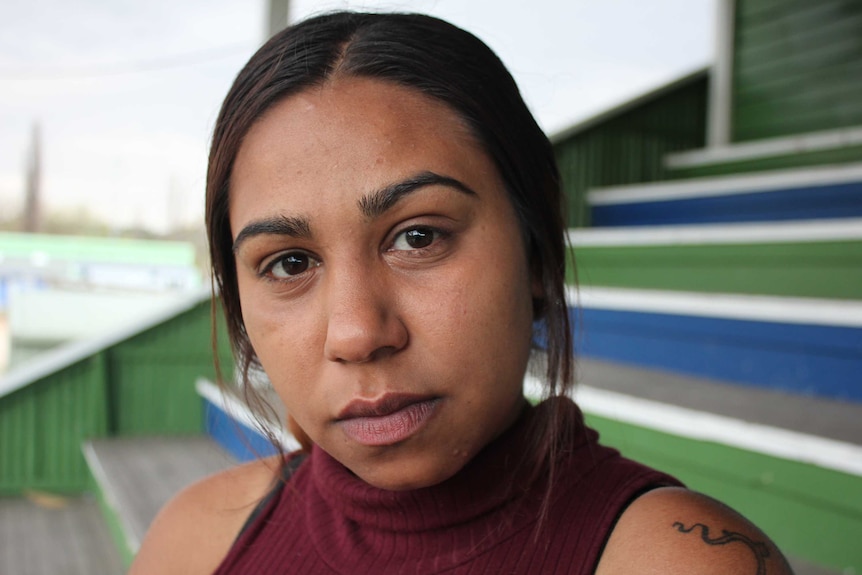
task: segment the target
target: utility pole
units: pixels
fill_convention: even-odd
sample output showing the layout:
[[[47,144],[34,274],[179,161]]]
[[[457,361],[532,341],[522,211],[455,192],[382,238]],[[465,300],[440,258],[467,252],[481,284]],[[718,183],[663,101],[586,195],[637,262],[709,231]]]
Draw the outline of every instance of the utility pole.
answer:
[[[716,48],[715,60],[711,71],[707,128],[707,146],[713,148],[728,146],[731,142],[731,138],[733,75],[733,67],[735,32],[734,22],[736,1],[732,0],[716,0],[716,36],[715,40]]]
[[[285,28],[289,23],[289,0],[268,0],[268,16],[265,33],[265,40],[267,40],[278,32]]]
[[[41,147],[40,127],[38,123],[33,124],[30,155],[28,159],[26,178],[25,203],[22,223],[23,231],[31,233],[38,233],[41,228]]]

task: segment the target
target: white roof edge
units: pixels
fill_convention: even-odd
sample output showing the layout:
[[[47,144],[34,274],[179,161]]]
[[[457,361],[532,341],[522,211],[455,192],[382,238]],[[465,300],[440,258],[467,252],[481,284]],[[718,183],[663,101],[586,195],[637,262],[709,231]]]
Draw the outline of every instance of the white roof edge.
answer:
[[[814,325],[834,327],[862,328],[862,301],[804,297],[681,291],[589,286],[567,286],[567,301],[572,305],[588,309],[598,309],[704,317],[788,324]]]
[[[619,104],[610,107],[581,121],[576,122],[569,126],[553,133],[549,136],[549,140],[555,145],[583,131],[593,127],[603,122],[637,107],[639,105],[661,96],[677,88],[708,74],[712,66],[708,64],[696,68],[639,95],[628,99]]]
[[[587,195],[588,202],[595,206],[642,202],[724,196],[800,188],[804,187],[857,182],[862,183],[862,163],[826,165],[820,166],[751,174],[714,176],[672,181],[597,188],[591,189]]]
[[[665,156],[665,166],[670,169],[692,168],[728,162],[751,160],[797,153],[819,151],[850,146],[862,145],[862,126],[852,126],[839,129],[813,132],[790,136],[765,139],[680,152],[672,153]]]
[[[862,218],[838,218],[829,219],[711,224],[581,228],[572,228],[567,231],[567,240],[573,248],[586,247],[633,247],[667,245],[747,244],[768,243],[845,241],[856,241],[862,239]]]
[[[208,288],[200,290],[184,299],[173,304],[144,319],[121,327],[100,337],[70,343],[40,355],[36,359],[8,372],[0,380],[0,397],[7,395],[36,381],[132,337],[198,305],[211,297],[211,292]]]

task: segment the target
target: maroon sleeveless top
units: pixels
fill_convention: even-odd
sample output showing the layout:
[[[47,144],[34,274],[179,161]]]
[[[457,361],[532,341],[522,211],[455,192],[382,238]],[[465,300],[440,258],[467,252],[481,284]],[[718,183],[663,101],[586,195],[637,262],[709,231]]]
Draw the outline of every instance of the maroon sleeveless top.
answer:
[[[592,574],[619,515],[635,497],[652,488],[681,484],[673,478],[621,457],[617,451],[597,444],[598,434],[583,425],[583,416],[573,403],[566,401],[577,426],[572,444],[555,471],[551,502],[537,538],[537,524],[547,486],[546,478],[526,483],[527,471],[517,464],[526,445],[528,423],[548,407],[527,408],[519,420],[450,479],[428,488],[398,492],[382,490],[366,484],[317,446],[276,496],[271,498],[230,550],[215,574],[411,574]]]

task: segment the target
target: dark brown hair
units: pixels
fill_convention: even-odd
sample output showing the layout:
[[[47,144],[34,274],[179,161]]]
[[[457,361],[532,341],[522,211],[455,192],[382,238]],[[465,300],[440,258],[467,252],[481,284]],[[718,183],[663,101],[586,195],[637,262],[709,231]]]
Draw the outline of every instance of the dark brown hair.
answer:
[[[238,75],[222,106],[214,132],[209,159],[206,193],[206,220],[214,278],[226,316],[229,335],[243,380],[258,361],[243,325],[228,210],[232,166],[243,139],[253,124],[275,103],[337,76],[366,77],[408,87],[446,104],[464,120],[499,171],[522,228],[532,269],[543,286],[543,299],[533,302],[547,354],[547,397],[563,395],[572,385],[572,343],[564,286],[566,253],[560,181],[551,145],[526,106],[511,75],[493,51],[473,35],[437,18],[416,14],[379,14],[339,12],[311,18],[281,31],[260,48]],[[550,416],[534,432],[534,455],[553,466],[568,426],[561,409],[549,409]]]

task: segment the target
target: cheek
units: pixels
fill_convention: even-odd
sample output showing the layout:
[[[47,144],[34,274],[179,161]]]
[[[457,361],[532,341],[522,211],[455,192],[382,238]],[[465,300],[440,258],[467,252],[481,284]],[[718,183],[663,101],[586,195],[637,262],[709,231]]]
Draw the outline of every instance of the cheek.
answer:
[[[313,420],[308,420],[309,414],[315,413],[320,406],[320,395],[326,391],[309,383],[315,381],[318,373],[314,359],[320,357],[321,352],[314,348],[304,324],[308,321],[299,314],[288,314],[283,311],[256,308],[243,314],[249,339],[263,369],[287,412],[293,414],[294,424],[305,430],[313,430]]]
[[[415,335],[420,325],[434,347],[440,361],[457,364],[460,357],[461,366],[501,362],[501,356],[519,358],[528,353],[532,334],[532,300],[529,281],[524,268],[511,262],[494,262],[493,267],[486,262],[469,262],[463,267],[448,274],[446,280],[436,284],[436,288],[404,302],[412,311],[411,323]]]
[[[243,321],[251,344],[261,364],[276,388],[286,381],[297,381],[290,375],[306,372],[309,367],[302,362],[304,358],[310,358],[309,347],[312,343],[313,333],[309,324],[309,313],[301,306],[287,305],[283,302],[274,301],[267,294],[257,293],[249,288],[241,299]]]

